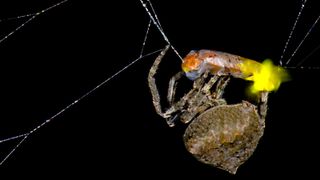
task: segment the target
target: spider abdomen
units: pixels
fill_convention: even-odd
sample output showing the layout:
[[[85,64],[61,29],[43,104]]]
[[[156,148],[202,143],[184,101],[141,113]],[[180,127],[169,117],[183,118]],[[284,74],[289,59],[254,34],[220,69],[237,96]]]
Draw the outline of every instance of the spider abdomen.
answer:
[[[239,166],[243,163],[251,156],[255,149],[261,136],[263,135],[264,127],[264,120],[261,120],[256,110],[256,106],[246,102],[235,104],[236,105],[223,105],[214,107],[201,114],[194,120],[189,125],[184,135],[184,142],[187,150],[197,158],[201,162],[212,165],[235,174]]]

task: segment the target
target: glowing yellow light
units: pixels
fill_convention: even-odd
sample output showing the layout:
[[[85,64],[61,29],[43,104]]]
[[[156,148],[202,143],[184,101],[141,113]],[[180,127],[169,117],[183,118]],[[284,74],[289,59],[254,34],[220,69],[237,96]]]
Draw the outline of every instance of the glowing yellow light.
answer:
[[[281,67],[273,65],[272,61],[268,59],[262,63],[258,65],[251,60],[245,60],[241,68],[244,73],[245,74],[249,76],[244,79],[251,81],[253,81],[253,85],[250,88],[250,92],[254,94],[255,94],[261,91],[276,91],[279,87],[281,83],[286,81],[289,80],[289,76],[285,69]]]

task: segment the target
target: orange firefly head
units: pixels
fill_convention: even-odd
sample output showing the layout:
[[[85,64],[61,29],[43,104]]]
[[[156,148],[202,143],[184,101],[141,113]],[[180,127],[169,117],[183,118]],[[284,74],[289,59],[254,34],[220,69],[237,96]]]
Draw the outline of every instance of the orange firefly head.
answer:
[[[201,64],[201,60],[199,59],[198,58],[198,52],[194,51],[191,51],[183,60],[182,67],[183,71],[187,73],[187,72],[194,71],[199,69]]]
[[[195,51],[191,51],[183,60],[182,67],[183,71],[185,72],[187,77],[191,80],[194,80],[201,76],[201,75],[204,71],[203,65],[203,61],[200,57],[199,59],[199,53]]]

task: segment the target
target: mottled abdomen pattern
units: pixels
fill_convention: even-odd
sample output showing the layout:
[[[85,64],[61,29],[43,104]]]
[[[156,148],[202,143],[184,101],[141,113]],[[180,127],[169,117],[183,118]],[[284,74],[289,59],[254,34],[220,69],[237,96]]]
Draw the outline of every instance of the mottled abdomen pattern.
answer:
[[[184,142],[187,149],[190,153],[200,161],[230,172],[230,173],[235,174],[238,167],[246,161],[253,153],[264,131],[265,123],[264,119],[260,119],[256,109],[256,106],[248,102],[245,101],[234,105],[225,105],[217,106],[207,110],[190,123],[184,135]]]

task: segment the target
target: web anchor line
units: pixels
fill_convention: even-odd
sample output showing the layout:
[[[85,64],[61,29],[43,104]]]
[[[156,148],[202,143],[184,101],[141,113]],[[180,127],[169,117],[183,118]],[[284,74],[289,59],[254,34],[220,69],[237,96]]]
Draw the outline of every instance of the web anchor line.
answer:
[[[171,43],[168,38],[164,32],[156,15],[153,15],[152,14],[150,10],[148,8],[146,3],[141,0],[140,1],[141,3],[148,15],[152,21],[153,23],[159,31],[164,39],[170,46],[171,48],[179,58],[182,62],[183,58],[181,56]],[[156,14],[152,5],[150,1],[148,0],[149,5],[150,4],[152,11],[153,12],[155,13],[153,14]]]
[[[304,0],[301,5],[300,9],[294,23],[292,29],[291,27],[290,33],[288,37],[284,47],[283,50],[282,54],[279,61],[281,67],[283,65],[282,61],[286,52],[288,46],[290,41],[291,41],[292,37],[293,34],[296,28],[296,26],[299,20],[303,10],[307,1],[308,0]]]
[[[298,22],[301,16],[303,10],[307,1],[308,0],[303,0],[298,14],[292,28],[291,28],[289,36],[283,49],[283,52],[280,59],[280,65],[288,69],[303,69],[316,70],[320,69],[320,67],[307,67],[301,66],[307,59],[317,51],[320,49],[320,45],[318,46],[310,52],[310,53],[294,66],[289,66],[289,64],[293,58],[296,54],[299,49],[300,49],[302,45],[311,33],[312,31],[316,26],[320,18],[320,14],[310,27],[306,33],[303,38],[290,56],[283,64],[283,59],[293,34],[296,28]]]
[[[320,18],[320,14],[318,17],[319,18],[317,18],[309,29],[308,32],[307,32],[302,40],[294,51],[291,56],[286,63],[287,66],[292,59],[296,53],[300,48],[301,46],[310,34],[313,29],[314,29]],[[300,66],[306,59],[305,57],[304,59],[300,61],[297,65],[298,66]],[[315,52],[317,51],[312,51],[311,54],[306,56],[306,57],[310,57],[310,55],[311,55]],[[314,49],[317,50],[317,48]]]
[[[15,18],[13,17],[2,20],[0,20],[0,22],[7,20],[19,19],[27,17],[31,17],[30,18],[20,25],[13,30],[5,36],[4,37],[0,39],[0,44],[4,41],[10,37],[22,28],[27,24],[34,20],[37,17],[42,14],[47,12],[48,11],[61,5],[69,1],[70,0],[64,0],[62,1],[57,3],[47,8],[35,13],[32,13],[24,15],[18,16]]]
[[[29,136],[37,131],[44,126],[49,123],[57,117],[61,115],[82,100],[86,98],[91,94],[97,90],[124,71],[133,65],[140,60],[146,57],[161,51],[163,49],[160,49],[139,57],[128,64],[108,78],[81,96],[70,104],[65,107],[52,116],[42,123],[38,125],[38,126],[26,133],[8,138],[6,139],[0,140],[0,143],[10,141],[15,139],[22,138],[19,142],[5,157],[0,163],[0,167],[16,150]]]

